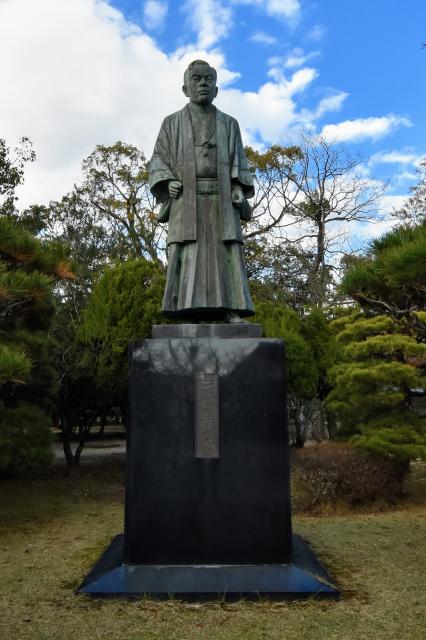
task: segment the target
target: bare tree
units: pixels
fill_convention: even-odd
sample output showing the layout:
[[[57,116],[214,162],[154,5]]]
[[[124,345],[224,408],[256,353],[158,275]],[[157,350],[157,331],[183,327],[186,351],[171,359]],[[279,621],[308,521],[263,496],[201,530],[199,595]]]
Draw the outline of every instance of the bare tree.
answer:
[[[392,216],[396,218],[399,222],[411,226],[415,226],[422,223],[426,220],[426,158],[423,158],[415,172],[418,178],[418,182],[410,188],[410,195],[402,207],[398,210],[392,211]]]
[[[273,242],[292,243],[302,247],[311,258],[306,276],[311,292],[311,303],[321,306],[326,297],[326,290],[331,278],[331,271],[337,267],[336,254],[342,254],[345,235],[353,222],[377,222],[379,203],[386,189],[385,184],[372,181],[361,176],[356,172],[361,160],[351,156],[342,145],[333,143],[323,138],[301,135],[299,145],[288,147],[275,145],[262,154],[248,148],[248,154],[256,180],[257,194],[253,206],[253,220],[246,228],[246,239],[255,238],[267,234]]]

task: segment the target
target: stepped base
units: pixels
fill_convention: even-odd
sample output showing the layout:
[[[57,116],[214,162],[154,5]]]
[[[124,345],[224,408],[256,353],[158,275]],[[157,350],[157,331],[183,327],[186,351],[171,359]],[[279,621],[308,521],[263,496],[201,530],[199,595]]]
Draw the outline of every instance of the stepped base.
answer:
[[[293,536],[294,562],[286,564],[230,565],[127,565],[123,563],[123,534],[115,537],[99,560],[76,591],[98,597],[139,597],[148,596],[160,598],[175,597],[182,600],[230,600],[267,598],[268,599],[291,599],[306,598],[311,596],[333,598],[338,598],[340,594],[337,588],[333,586],[330,577],[306,542],[298,535]]]

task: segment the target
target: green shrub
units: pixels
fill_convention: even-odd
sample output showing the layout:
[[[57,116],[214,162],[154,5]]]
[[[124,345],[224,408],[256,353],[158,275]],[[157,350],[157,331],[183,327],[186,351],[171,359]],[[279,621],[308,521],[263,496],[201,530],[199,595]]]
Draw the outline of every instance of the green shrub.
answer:
[[[163,294],[165,277],[163,269],[156,264],[140,258],[109,266],[95,285],[93,291],[83,315],[83,321],[77,332],[78,337],[87,348],[90,354],[96,354],[96,363],[89,360],[89,367],[100,389],[119,389],[118,395],[125,399],[127,383],[127,350],[129,342],[134,338],[150,338],[152,325],[162,323],[161,303]]]
[[[408,462],[399,458],[390,458],[372,454],[358,449],[349,444],[326,443],[302,449],[296,450],[294,462],[294,477],[301,485],[301,489],[308,495],[311,506],[342,501],[350,505],[368,504],[376,500],[384,500],[388,502],[394,502],[403,496],[403,484],[409,468]]]
[[[290,396],[300,398],[311,398],[315,396],[318,379],[318,372],[316,367],[312,350],[302,334],[300,320],[296,312],[279,303],[265,302],[256,303],[256,313],[252,320],[262,325],[265,338],[282,338],[285,343],[286,364],[288,372],[288,392]]]
[[[52,461],[50,420],[40,409],[27,403],[23,403],[15,408],[0,407],[0,475],[6,476],[18,476],[43,468]]]
[[[425,380],[421,364],[426,357],[426,345],[410,332],[404,321],[397,321],[388,316],[375,316],[354,314],[331,324],[337,332],[337,341],[341,348],[341,361],[329,370],[329,378],[333,386],[326,399],[326,405],[329,411],[335,414],[338,424],[337,437],[348,440],[359,448],[374,454],[391,457],[398,456],[403,460],[426,458],[426,419],[414,416],[410,408],[411,390],[424,387]]]

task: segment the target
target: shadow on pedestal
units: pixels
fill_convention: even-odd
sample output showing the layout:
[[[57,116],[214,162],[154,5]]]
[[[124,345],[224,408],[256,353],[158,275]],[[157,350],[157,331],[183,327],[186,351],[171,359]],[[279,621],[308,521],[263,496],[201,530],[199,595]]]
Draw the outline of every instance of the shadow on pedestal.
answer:
[[[286,564],[254,565],[131,565],[123,563],[123,534],[115,537],[100,559],[76,591],[98,597],[126,598],[147,596],[165,599],[172,597],[182,600],[238,600],[242,598],[251,600],[263,598],[272,599],[301,599],[311,597],[317,597],[337,599],[340,595],[339,590],[332,585],[332,580],[307,543],[299,536],[293,535],[293,562]]]

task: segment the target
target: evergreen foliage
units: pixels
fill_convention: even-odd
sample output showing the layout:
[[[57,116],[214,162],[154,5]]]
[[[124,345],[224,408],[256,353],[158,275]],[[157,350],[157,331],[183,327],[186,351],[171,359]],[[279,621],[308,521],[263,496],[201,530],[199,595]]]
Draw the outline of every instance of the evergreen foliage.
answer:
[[[108,265],[96,280],[85,308],[81,310],[81,297],[66,296],[59,302],[53,330],[58,345],[55,351],[56,367],[61,376],[57,397],[57,413],[67,465],[70,469],[78,467],[82,451],[91,428],[98,417],[103,422],[113,406],[119,408],[124,417],[126,412],[127,378],[127,349],[129,341],[134,338],[150,336],[152,324],[160,321],[162,296],[164,287],[164,275],[162,267],[142,258]],[[79,442],[73,451],[72,442],[76,437]]]
[[[380,239],[374,241],[366,258],[359,258],[353,267],[346,272],[342,284],[342,290],[368,309],[372,309],[377,313],[388,313],[397,320],[404,319],[419,339],[426,341],[426,325],[417,312],[426,309],[426,221],[414,227],[399,227],[393,230]]]
[[[321,422],[321,430],[324,426],[325,417],[323,414],[322,401],[329,390],[327,371],[336,358],[337,348],[334,336],[324,315],[320,310],[314,310],[302,318],[293,310],[282,304],[271,302],[256,302],[256,313],[252,321],[262,324],[265,337],[284,339],[287,374],[287,384],[291,441],[297,447],[303,447],[309,431],[313,429],[313,422],[315,414]]]
[[[256,304],[256,312],[252,321],[263,325],[264,336],[268,338],[282,338],[285,342],[285,350],[288,375],[288,393],[292,396],[299,398],[311,398],[315,395],[318,381],[318,371],[315,365],[313,352],[302,334],[300,319],[296,312],[283,305],[269,302],[261,302]]]
[[[44,412],[32,404],[22,403],[16,407],[10,408],[1,403],[0,408],[0,476],[21,475],[43,468],[51,462],[52,456],[50,447],[51,441],[51,432],[49,428],[49,421]]]
[[[31,369],[31,362],[26,353],[25,350],[18,346],[11,348],[4,344],[0,344],[0,385],[7,383],[22,384],[29,374]]]
[[[150,337],[152,325],[162,322],[161,305],[165,279],[163,269],[153,262],[140,258],[107,267],[102,276],[95,285],[87,307],[83,315],[83,321],[78,333],[80,338],[87,348],[87,356],[96,368],[96,384],[99,388],[108,389],[111,396],[115,396],[118,404],[124,405],[126,385],[127,359],[127,348],[130,341],[135,338],[145,338]]]
[[[30,373],[32,360],[36,361],[43,344],[48,339],[45,331],[50,325],[54,311],[53,283],[60,278],[69,278],[74,276],[64,258],[64,248],[57,246],[45,245],[7,218],[0,218],[0,346],[4,368],[0,373],[3,384],[10,382],[24,382]],[[18,374],[12,373],[15,367]],[[10,374],[5,373],[10,368]]]
[[[334,365],[338,358],[339,348],[333,332],[330,327],[330,323],[323,311],[317,308],[312,310],[301,319],[301,333],[308,345],[312,353],[315,367],[318,375],[317,390],[317,394],[320,400],[323,400],[330,389],[328,377],[328,371]]]
[[[47,332],[51,324],[54,312],[53,286],[58,280],[74,277],[66,260],[66,248],[56,243],[41,242],[20,226],[12,216],[2,216],[0,220],[0,473],[20,474],[48,463],[50,459],[50,420],[41,409],[51,412],[57,381],[52,355],[53,342]],[[11,187],[6,185],[10,205]],[[19,172],[14,181],[21,179]]]
[[[412,412],[410,398],[412,389],[423,388],[425,380],[422,370],[417,364],[423,363],[426,357],[426,345],[417,341],[410,333],[406,324],[395,320],[390,316],[367,316],[357,311],[330,324],[337,332],[337,339],[341,346],[342,361],[331,369],[330,377],[334,386],[326,400],[328,406],[337,416],[340,422],[340,436],[351,440],[355,445],[373,453],[404,458],[426,457],[426,421]]]

